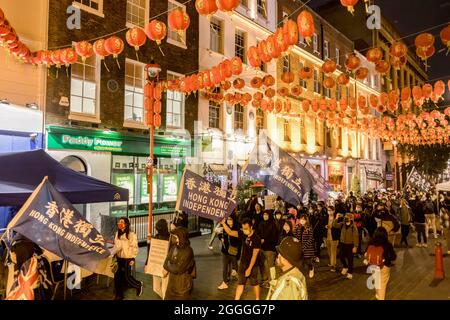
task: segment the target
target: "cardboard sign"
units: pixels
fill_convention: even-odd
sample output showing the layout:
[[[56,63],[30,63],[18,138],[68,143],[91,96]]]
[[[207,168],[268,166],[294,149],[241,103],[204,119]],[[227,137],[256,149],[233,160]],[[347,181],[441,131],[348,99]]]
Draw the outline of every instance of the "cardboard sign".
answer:
[[[275,204],[277,199],[277,195],[268,195],[270,196],[265,196],[264,200],[265,204],[264,208],[268,210],[276,209],[275,208]]]
[[[152,239],[151,241],[150,250],[146,267],[145,269],[145,273],[160,277],[163,277],[163,269],[164,263],[168,253],[169,247],[169,241],[164,240]]]

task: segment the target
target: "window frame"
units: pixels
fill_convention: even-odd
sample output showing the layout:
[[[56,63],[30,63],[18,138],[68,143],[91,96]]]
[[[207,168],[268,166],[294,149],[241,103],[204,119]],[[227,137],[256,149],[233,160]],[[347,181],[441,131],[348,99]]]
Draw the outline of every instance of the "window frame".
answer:
[[[125,63],[125,64],[129,63],[133,64],[134,69],[139,64],[142,68],[142,85],[143,93],[142,91],[143,98],[142,111],[143,117],[142,121],[139,121],[125,118],[125,112],[127,107],[126,103],[125,104],[126,98],[126,94],[128,91],[126,88],[126,72],[125,72],[124,95],[124,127],[139,128],[146,128],[145,123],[146,125],[146,117],[145,106],[144,87],[146,82],[145,71],[145,63],[143,63],[139,61],[128,58],[126,58]],[[134,109],[135,108],[140,108],[133,105],[134,106],[127,106]],[[134,90],[133,93],[135,92]]]
[[[266,118],[263,110],[259,108],[256,110],[255,119],[255,126],[257,134],[259,135],[260,131],[263,130],[264,130],[265,124],[265,118]]]
[[[283,58],[283,73],[290,72],[291,70],[291,58],[289,54],[286,54]]]
[[[340,50],[337,46],[335,49],[335,54],[336,56],[335,61],[336,59],[336,64],[337,66],[341,66],[340,51]]]
[[[314,33],[313,38],[313,52],[317,54],[321,53],[319,51],[318,41],[318,37],[317,33]]]
[[[319,80],[320,75],[318,69],[316,68],[314,68],[313,73],[313,80],[314,92],[318,94],[322,93],[321,92],[320,87],[320,78]]]
[[[300,79],[299,77],[299,84],[302,88],[307,89],[307,83],[304,79]],[[305,61],[301,60],[299,60],[299,70],[302,70],[305,66]]]
[[[286,142],[291,142],[291,128],[289,120],[285,119],[284,118],[283,127],[283,131],[284,139],[282,139]]]
[[[175,32],[177,35],[177,39],[174,39],[170,36],[174,33],[172,31],[168,29],[167,32],[167,43],[177,46],[183,49],[187,49],[187,33],[185,30],[183,36],[184,40],[184,44],[182,41],[178,40],[179,35]],[[187,10],[185,5],[181,3],[174,0],[168,0],[168,8],[170,4],[171,4],[181,8],[185,13]],[[168,26],[168,16],[167,19],[166,23]]]
[[[128,21],[128,10],[126,13],[127,17],[126,18],[126,27],[129,28],[137,27],[140,28],[144,28],[146,23],[148,23],[150,19],[149,13],[150,11],[150,0],[145,0],[145,6],[144,10],[145,10],[144,22],[144,26],[142,26],[134,24],[133,23]],[[128,7],[128,2],[131,0],[127,0],[127,5]]]
[[[91,1],[96,2],[98,5],[98,9],[94,9],[90,6],[84,4],[76,0],[73,0],[72,2],[72,6],[79,9],[84,11],[98,16],[104,18],[105,16],[103,10],[103,4],[104,6],[103,0],[88,0]]]
[[[100,103],[101,81],[101,61],[98,57],[94,55],[95,61],[95,83],[96,87],[95,102],[95,112],[96,113],[92,114],[81,112],[72,111],[72,82],[73,72],[71,68],[70,87],[70,102],[68,119],[70,120],[91,122],[94,123],[101,123],[100,116]],[[81,64],[84,66],[87,64],[81,60],[75,64]],[[84,84],[85,79],[83,79],[83,88]],[[81,96],[83,100],[84,95]],[[82,59],[79,56],[78,59]]]
[[[266,0],[257,0],[256,0],[256,11],[257,15],[265,19],[269,18],[268,17],[267,2]],[[260,4],[259,1],[262,1],[263,2],[261,6]],[[265,12],[260,12],[260,9],[264,11]]]
[[[245,116],[244,118],[245,112],[245,107],[238,103],[239,104],[235,104],[233,108],[233,126],[235,133],[237,130],[241,130],[244,131],[245,126]],[[242,121],[238,121],[236,115],[237,117],[237,113],[241,114],[242,116]],[[242,122],[242,127],[236,127],[237,121],[240,123]],[[237,107],[241,107],[242,109],[242,113],[240,110],[239,113],[236,109]]]
[[[209,100],[208,103],[208,127],[210,128],[219,129],[220,131],[221,127],[221,118],[222,104],[220,103],[215,102],[211,100]],[[217,117],[216,117],[213,119],[212,120],[211,113],[211,108],[217,108]],[[217,124],[217,126],[211,126],[211,121],[214,120]]]
[[[237,28],[235,30],[235,56],[236,56],[240,57],[243,63],[246,64],[247,62],[247,53],[246,55],[247,49],[247,32],[241,29]],[[236,37],[242,37],[243,44],[242,47],[239,47],[237,41],[239,39]],[[239,54],[238,56],[238,48],[240,48],[242,51],[242,58]]]
[[[216,17],[212,17],[210,21],[209,22],[209,28],[210,38],[209,51],[217,53],[223,55],[224,53],[224,25],[223,20],[220,19]],[[212,48],[213,24],[216,25],[218,24],[214,22],[217,21],[219,26],[220,30],[219,34],[217,35],[218,39],[218,45],[219,47],[217,51]]]
[[[330,56],[330,52],[329,51],[330,45],[329,41],[325,40],[324,41],[324,61],[327,61],[328,60]]]
[[[167,101],[168,101],[167,93],[172,90],[167,90],[165,96],[165,104],[166,108],[165,113],[166,116],[165,123],[167,129],[184,129],[185,127],[185,116],[184,118],[185,111],[185,107],[186,99],[184,95],[180,93],[180,94],[182,98],[180,112],[180,126],[174,126],[173,123],[173,119],[171,124],[169,126],[168,121],[168,116],[167,118],[168,110],[168,105]],[[180,78],[184,77],[184,75],[168,70],[167,71],[167,78],[169,78],[169,76],[173,76],[175,78]],[[173,112],[170,113],[174,114]],[[172,91],[175,92],[177,91]]]

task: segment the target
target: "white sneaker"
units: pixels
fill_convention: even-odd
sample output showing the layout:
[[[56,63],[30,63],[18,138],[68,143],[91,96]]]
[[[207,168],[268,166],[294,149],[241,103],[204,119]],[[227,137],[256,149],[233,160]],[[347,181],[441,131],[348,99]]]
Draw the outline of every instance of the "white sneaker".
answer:
[[[208,248],[209,250],[213,250],[213,246],[208,246]]]
[[[320,263],[320,260],[317,256],[314,261],[317,263]]]
[[[423,248],[427,248],[428,247],[427,244],[423,244],[422,246]]]
[[[237,271],[233,269],[231,273],[232,278],[233,277],[237,277],[238,275]]]
[[[422,244],[421,243],[417,243],[416,246],[417,247],[422,247]]]
[[[346,277],[347,279],[352,280],[353,278],[352,274],[348,273]]]
[[[349,268],[343,268],[341,272],[342,275],[347,275],[348,269]]]
[[[220,290],[223,290],[228,289],[228,285],[224,282],[223,281],[219,287],[218,285],[218,289]]]
[[[436,233],[434,236],[435,239],[438,239],[438,235]]]
[[[314,276],[314,269],[313,269],[309,271],[309,278],[313,278]]]

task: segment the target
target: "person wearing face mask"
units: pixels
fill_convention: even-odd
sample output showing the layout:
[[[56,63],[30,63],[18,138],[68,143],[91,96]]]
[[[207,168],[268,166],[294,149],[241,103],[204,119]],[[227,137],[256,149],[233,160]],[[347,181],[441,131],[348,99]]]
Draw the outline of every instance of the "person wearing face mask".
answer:
[[[335,208],[332,206],[328,206],[328,222],[326,226],[327,232],[326,238],[327,244],[327,250],[330,262],[328,267],[331,267],[330,272],[336,272],[337,254],[337,248],[339,243],[340,235],[340,229],[333,227],[333,223],[335,219]]]
[[[289,204],[287,208],[288,208],[288,219],[291,223],[293,226],[297,225],[297,219],[300,215],[299,216],[297,208],[295,205]]]
[[[308,298],[306,282],[304,275],[300,272],[302,261],[302,249],[299,240],[293,237],[287,237],[276,247],[278,254],[276,261],[277,266],[281,269],[282,274],[278,276],[276,280],[272,280],[266,300],[307,300]]]
[[[337,228],[341,230],[340,241],[340,259],[343,266],[341,273],[343,275],[349,280],[353,279],[353,265],[354,255],[357,251],[358,246],[359,242],[358,230],[354,223],[354,219],[353,214],[346,214],[342,222],[343,214],[338,214],[335,221],[333,223],[333,227]]]
[[[270,210],[265,210],[263,214],[263,221],[259,224],[257,232],[261,240],[261,257],[260,261],[262,269],[260,268],[262,276],[263,281],[262,286],[267,288],[269,287],[270,269],[274,267],[276,255],[276,246],[278,242],[278,230],[275,222],[273,218]]]
[[[285,220],[283,225],[281,234],[280,235],[279,242],[277,243],[281,243],[283,239],[290,236],[294,236],[293,231],[293,227],[291,221],[287,220]]]
[[[354,218],[354,222],[358,230],[359,242],[358,248],[356,253],[358,258],[361,258],[363,254],[362,249],[362,244],[363,226],[363,222],[364,216],[363,218],[362,203],[361,201],[357,201],[355,208]]]
[[[378,205],[378,209],[376,213],[376,217],[380,220],[379,226],[384,228],[387,230],[388,234],[389,240],[394,247],[395,245],[395,241],[397,232],[400,230],[400,224],[396,216],[393,215],[383,203]]]
[[[222,251],[223,273],[223,282],[219,285],[218,289],[221,290],[228,289],[228,283],[230,282],[230,278],[237,275],[238,266],[238,262],[240,255],[241,247],[241,243],[239,239],[234,237],[230,237],[227,233],[224,233],[222,228],[222,232],[219,233],[219,238],[222,242],[222,246],[221,253]],[[237,231],[239,230],[239,226],[236,219],[236,215],[230,215],[226,221],[227,226],[232,230]]]
[[[436,214],[437,210],[435,202],[431,199],[431,195],[429,193],[426,195],[426,199],[424,203],[424,210],[426,222],[426,234],[428,238],[431,229],[433,232],[434,238],[436,239],[438,238],[437,231],[436,218]]]
[[[171,232],[171,239],[172,245],[166,258],[164,264],[163,276],[168,277],[168,282],[165,300],[190,300],[193,287],[193,280],[196,276],[196,264],[194,258],[194,252],[190,245],[188,228],[178,227]]]
[[[313,233],[315,252],[315,262],[318,263],[320,262],[321,251],[321,247],[323,243],[324,239],[326,235],[326,228],[328,216],[324,207],[323,202],[318,202],[317,208],[310,217],[311,225],[313,229]]]
[[[261,205],[262,204],[257,203],[255,206],[255,212],[252,218],[253,222],[253,225],[255,229],[255,231],[262,220],[263,222],[263,209]]]
[[[283,218],[282,212],[280,211],[275,210],[274,214],[275,218],[275,221],[274,219],[277,229],[277,236],[278,236],[282,233],[284,222],[285,221]]]
[[[261,240],[257,233],[253,230],[252,220],[248,218],[244,218],[241,222],[242,230],[231,230],[226,224],[224,219],[221,223],[225,231],[230,237],[240,238],[242,245],[242,249],[238,269],[238,284],[235,295],[235,300],[240,300],[248,280],[253,288],[256,300],[260,300],[260,289],[258,281],[258,269],[261,246]]]
[[[401,233],[402,237],[401,238],[400,245],[401,247],[404,243],[407,249],[408,247],[409,249],[408,240],[408,236],[410,231],[411,217],[411,209],[408,205],[406,200],[401,198],[399,212],[400,213],[401,229]]]
[[[130,222],[128,218],[124,217],[119,219],[117,226],[119,227],[115,237],[114,243],[118,266],[117,272],[116,272],[114,277],[115,291],[115,300],[124,300],[124,292],[127,286],[136,289],[137,296],[141,296],[143,292],[143,283],[135,279],[131,274],[131,267],[134,263],[139,251],[137,237],[135,233],[130,230]]]
[[[418,247],[422,247],[426,248],[427,246],[427,235],[425,231],[426,229],[426,220],[424,212],[423,203],[420,201],[415,201],[414,207],[412,207],[413,216],[413,220],[416,232],[417,232],[417,242],[416,246]],[[423,244],[422,242],[423,239]]]
[[[298,221],[298,223],[295,227],[294,232],[294,236],[300,241],[303,253],[304,253],[304,263],[308,269],[310,278],[314,278],[314,265],[315,251],[314,244],[313,231],[311,226],[307,215],[302,215]]]

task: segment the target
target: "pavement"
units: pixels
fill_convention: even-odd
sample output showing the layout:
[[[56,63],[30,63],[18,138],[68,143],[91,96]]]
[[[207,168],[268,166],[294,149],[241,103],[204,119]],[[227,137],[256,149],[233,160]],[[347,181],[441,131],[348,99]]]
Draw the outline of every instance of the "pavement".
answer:
[[[415,248],[415,237],[413,233],[409,238],[411,248],[395,248],[398,257],[391,271],[391,276],[388,286],[386,299],[391,300],[450,300],[450,278],[448,277],[441,281],[434,280],[434,258],[435,239],[429,239],[428,248]],[[327,266],[328,262],[325,249],[322,250],[322,258],[317,268],[313,279],[307,278],[309,300],[374,300],[375,291],[368,289],[367,283],[370,275],[366,273],[367,268],[363,263],[363,259],[355,259],[355,267],[353,280],[349,280],[337,273],[331,272]],[[213,250],[208,249],[209,236],[203,236],[190,239],[194,250],[197,267],[197,278],[194,282],[194,288],[192,296],[193,300],[233,300],[236,285],[233,281],[227,290],[218,290],[217,286],[222,282],[222,265],[219,240],[215,241]],[[68,299],[75,300],[111,300],[114,296],[113,290],[114,284],[111,278],[108,286],[107,278],[94,276],[83,281],[81,290],[68,295]],[[128,290],[125,295],[126,300],[160,300],[159,296],[152,291],[152,277],[144,273],[143,269],[146,257],[146,248],[141,248],[137,260],[136,278],[144,282],[144,294],[137,298],[135,290]],[[247,287],[241,300],[250,300],[254,299],[251,287]],[[450,276],[450,256],[444,256],[445,273]],[[265,299],[268,290],[261,287],[261,298]],[[62,289],[58,296],[62,299]],[[437,240],[443,242],[442,238]]]

